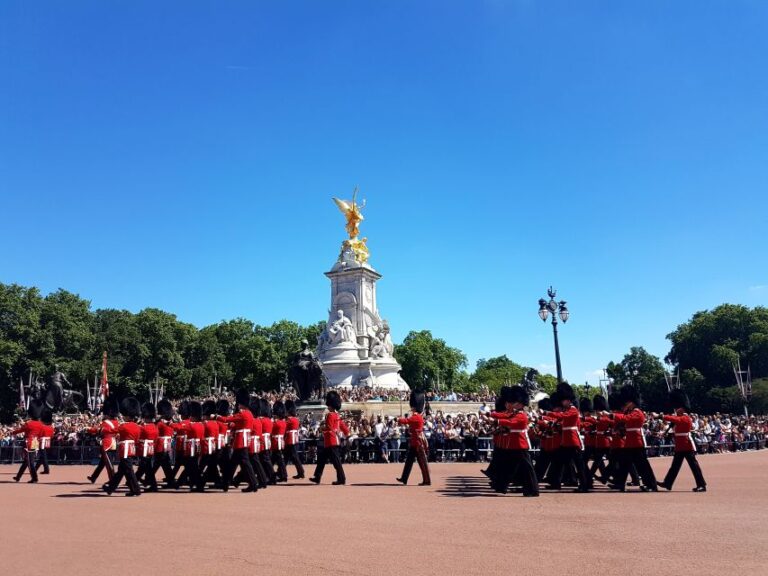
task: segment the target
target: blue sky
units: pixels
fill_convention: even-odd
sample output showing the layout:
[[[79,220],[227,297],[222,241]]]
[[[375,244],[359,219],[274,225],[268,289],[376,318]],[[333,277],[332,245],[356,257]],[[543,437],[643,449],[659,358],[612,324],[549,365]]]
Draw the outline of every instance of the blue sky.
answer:
[[[768,123],[768,5],[762,2],[198,2],[35,2],[5,0],[0,7],[0,193],[4,246],[0,253],[0,281],[40,286],[45,293],[61,286],[91,300],[94,307],[163,308],[198,326],[240,316],[265,324],[284,317],[305,323],[323,319],[329,304],[329,282],[322,274],[332,266],[344,235],[342,218],[330,196],[348,197],[356,184],[368,203],[362,233],[369,238],[373,266],[382,272],[378,302],[398,341],[411,329],[428,329],[475,360],[501,354],[550,372],[554,365],[551,329],[537,318],[537,301],[552,283],[572,309],[571,320],[560,330],[564,375],[574,382],[598,381],[593,373],[637,344],[662,357],[669,349],[664,336],[696,311],[729,302],[763,306],[768,298],[767,231]]]

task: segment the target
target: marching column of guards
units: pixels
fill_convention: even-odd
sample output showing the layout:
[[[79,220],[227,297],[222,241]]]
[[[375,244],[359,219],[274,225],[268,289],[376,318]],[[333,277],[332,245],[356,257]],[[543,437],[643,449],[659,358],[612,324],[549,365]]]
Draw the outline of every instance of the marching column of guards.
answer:
[[[292,401],[269,403],[265,400],[251,397],[247,390],[237,390],[234,411],[226,400],[200,402],[181,401],[177,414],[168,400],[142,406],[136,398],[128,397],[119,402],[109,397],[102,408],[102,422],[89,431],[100,437],[98,465],[87,479],[94,484],[105,470],[108,478],[102,489],[112,495],[124,481],[127,497],[160,491],[156,473],[163,470],[162,488],[177,489],[186,486],[194,493],[213,489],[225,491],[244,483],[243,492],[254,492],[288,480],[287,464],[295,466],[297,480],[306,477],[298,452],[299,432],[296,404]],[[527,409],[531,398],[521,386],[502,387],[493,412],[482,416],[493,423],[493,453],[486,475],[493,490],[500,493],[518,492],[527,497],[539,497],[540,485],[552,490],[572,488],[581,493],[593,490],[594,480],[623,493],[629,484],[647,492],[658,492],[658,486],[671,491],[684,461],[688,463],[696,483],[695,492],[705,492],[707,485],[696,456],[688,398],[681,390],[670,391],[669,400],[672,414],[663,416],[674,436],[674,457],[664,480],[658,483],[647,457],[644,430],[645,418],[636,388],[627,384],[607,398],[600,395],[577,402],[572,387],[561,383],[554,394],[539,401],[540,418],[531,420]],[[27,413],[28,419],[12,432],[25,437],[21,466],[14,478],[17,483],[28,471],[31,483],[38,482],[37,469],[49,474],[47,455],[54,432],[53,415],[40,400],[31,400]],[[334,390],[326,394],[327,413],[321,425],[322,443],[318,447],[317,465],[310,482],[320,484],[326,463],[333,464],[336,474],[335,486],[347,483],[339,446],[350,432],[340,414],[341,398]],[[397,420],[409,429],[407,456],[399,482],[407,485],[414,462],[418,463],[422,478],[421,486],[431,485],[424,425],[425,394],[412,391],[410,399],[411,412]],[[537,436],[541,447],[533,464],[531,436]],[[113,454],[117,454],[117,470],[112,466]],[[175,450],[175,466],[170,458]]]

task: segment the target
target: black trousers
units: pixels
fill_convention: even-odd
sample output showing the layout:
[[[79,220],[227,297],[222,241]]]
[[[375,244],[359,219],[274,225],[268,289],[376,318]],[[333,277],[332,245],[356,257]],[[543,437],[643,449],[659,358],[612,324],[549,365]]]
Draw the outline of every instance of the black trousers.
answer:
[[[589,489],[591,484],[588,479],[585,464],[580,447],[561,446],[556,452],[554,457],[551,482],[553,488],[558,490],[561,486],[561,480],[564,468],[574,465],[576,472],[578,485],[579,489]]]
[[[589,471],[589,473],[592,478],[596,478],[596,474],[599,469],[601,476],[601,481],[607,481],[610,475],[607,467],[605,463],[605,459],[608,453],[608,450],[604,448],[594,448],[592,452],[593,461]]]
[[[233,449],[228,469],[224,481],[224,489],[227,490],[233,479],[236,469],[239,467],[244,474],[244,478],[247,482],[249,487],[254,491],[258,488],[256,479],[247,448]]]
[[[514,478],[518,479],[523,489],[523,494],[538,494],[538,482],[530,455],[528,450],[495,449],[494,457],[497,461],[496,470],[492,484],[493,489],[502,493],[506,493],[510,484]]]
[[[38,482],[38,477],[36,469],[33,463],[33,453],[26,449],[24,449],[21,464],[16,476],[19,480],[23,476],[24,472],[28,469],[30,475],[33,482]]]
[[[189,482],[190,488],[193,490],[201,491],[205,489],[200,467],[200,456],[190,456],[185,458],[185,469]]]
[[[328,461],[332,464],[336,472],[337,478],[337,482],[342,483],[346,483],[346,478],[339,454],[339,447],[337,446],[319,448],[317,464],[315,471],[314,476],[318,481],[322,478],[323,471]]]
[[[645,486],[651,489],[657,489],[657,482],[653,471],[647,457],[645,448],[625,448],[619,451],[619,468],[614,482],[620,487],[624,487],[629,473],[632,466],[636,469]]]
[[[258,454],[261,465],[268,479],[268,484],[276,484],[276,475],[274,469],[272,465],[271,456],[271,450],[267,449],[262,451]]]
[[[108,483],[109,491],[114,492],[117,488],[122,480],[125,478],[126,484],[130,492],[136,495],[142,494],[141,493],[140,487],[134,471],[134,467],[136,463],[136,457],[130,457],[126,458],[121,458],[119,462],[117,471]]]
[[[283,452],[282,450],[272,450],[272,462],[277,469],[275,475],[276,481],[280,481],[284,482],[287,481],[287,471],[285,462]]]
[[[172,472],[172,476],[171,480],[180,486],[189,482],[186,467],[186,461],[187,459],[182,452],[175,452],[175,464]]]
[[[664,484],[671,489],[681,468],[683,460],[687,462],[694,477],[697,487],[706,487],[706,482],[698,462],[696,452],[694,451],[679,452],[675,451],[671,466],[664,479]]]
[[[296,448],[296,445],[286,445],[284,453],[286,463],[292,463],[295,467],[297,472],[296,476],[300,478],[304,478],[305,474],[304,469]]]
[[[50,473],[47,450],[39,450],[37,458],[34,465],[35,472],[42,466],[44,475]]]
[[[97,480],[103,469],[106,469],[109,481],[111,481],[114,476],[115,472],[111,460],[109,456],[109,452],[102,447],[100,450],[100,459],[96,467],[91,475],[94,482]]]
[[[539,450],[536,457],[535,464],[535,471],[536,477],[543,480],[546,476],[551,482],[551,476],[548,476],[548,471],[552,466],[554,452],[552,451]]]
[[[170,454],[167,452],[157,452],[154,458],[154,462],[152,468],[153,477],[161,467],[165,475],[165,480],[171,487],[174,483],[174,471],[170,459]]]
[[[426,448],[422,445],[416,447],[409,444],[407,450],[403,471],[401,477],[402,482],[406,485],[410,475],[414,461],[417,461],[422,475],[422,480],[424,484],[431,484],[430,474],[427,461]]]
[[[148,457],[143,457],[139,458],[139,465],[138,469],[137,480],[142,479],[144,484],[154,491],[158,488],[153,466],[153,460],[151,456]]]
[[[212,454],[207,454],[202,457],[202,468],[201,473],[203,484],[211,483],[217,486],[221,486],[222,480],[218,467],[219,457],[219,453],[218,451]]]

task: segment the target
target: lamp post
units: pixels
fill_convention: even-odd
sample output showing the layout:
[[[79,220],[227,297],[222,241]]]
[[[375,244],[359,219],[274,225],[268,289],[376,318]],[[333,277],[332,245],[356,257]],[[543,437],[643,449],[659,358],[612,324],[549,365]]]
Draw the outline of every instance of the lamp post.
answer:
[[[569,317],[569,311],[566,305],[566,301],[555,301],[556,291],[550,286],[547,293],[550,299],[548,301],[543,298],[539,300],[539,316],[545,323],[551,312],[552,318],[551,322],[553,328],[556,362],[558,384],[563,383],[559,348],[557,326],[558,322],[557,320],[558,314],[562,323],[566,323]]]

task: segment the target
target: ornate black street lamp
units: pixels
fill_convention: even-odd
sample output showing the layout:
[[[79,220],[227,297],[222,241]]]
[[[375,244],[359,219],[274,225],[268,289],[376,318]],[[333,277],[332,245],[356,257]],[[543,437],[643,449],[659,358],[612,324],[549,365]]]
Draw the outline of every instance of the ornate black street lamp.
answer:
[[[557,320],[558,314],[561,322],[566,323],[569,317],[569,311],[566,305],[566,301],[555,301],[556,291],[550,286],[547,293],[550,299],[548,301],[543,298],[539,300],[539,316],[545,323],[551,312],[552,318],[551,322],[553,329],[556,359],[557,377],[558,383],[563,383],[558,338],[557,326],[558,322]]]

